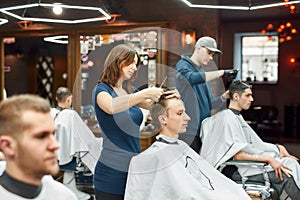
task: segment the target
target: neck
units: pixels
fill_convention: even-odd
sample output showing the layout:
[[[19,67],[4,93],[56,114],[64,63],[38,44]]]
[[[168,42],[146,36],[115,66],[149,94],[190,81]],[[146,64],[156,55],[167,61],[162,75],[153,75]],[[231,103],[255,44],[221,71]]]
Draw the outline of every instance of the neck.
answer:
[[[177,133],[171,133],[167,131],[163,130],[161,130],[160,133],[161,134],[166,136],[170,138],[178,138],[179,134]]]
[[[229,105],[228,108],[229,108],[240,111],[243,109],[239,107],[236,103],[231,100]]]
[[[41,184],[41,181],[42,177],[37,177],[37,174],[33,174],[30,172],[24,172],[24,169],[20,169],[17,167],[13,166],[9,163],[7,161],[6,172],[10,177],[11,177],[19,181],[24,183],[33,185],[38,186],[42,185]]]
[[[197,56],[195,52],[194,52],[192,56],[189,58],[194,62],[192,63],[196,64],[199,68],[201,65],[202,64],[197,61]]]
[[[65,104],[67,103],[58,103],[58,105],[57,103],[58,107],[66,109],[69,108],[71,108]]]
[[[123,80],[121,77],[117,82],[115,86],[117,88],[122,88],[123,84]]]

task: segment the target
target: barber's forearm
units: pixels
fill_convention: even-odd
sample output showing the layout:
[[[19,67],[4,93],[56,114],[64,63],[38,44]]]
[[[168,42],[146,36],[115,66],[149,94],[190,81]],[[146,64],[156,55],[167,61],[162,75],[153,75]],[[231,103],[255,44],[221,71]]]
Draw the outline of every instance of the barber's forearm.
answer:
[[[207,82],[215,79],[220,77],[224,75],[224,70],[219,70],[215,71],[205,72],[206,78],[206,80]]]

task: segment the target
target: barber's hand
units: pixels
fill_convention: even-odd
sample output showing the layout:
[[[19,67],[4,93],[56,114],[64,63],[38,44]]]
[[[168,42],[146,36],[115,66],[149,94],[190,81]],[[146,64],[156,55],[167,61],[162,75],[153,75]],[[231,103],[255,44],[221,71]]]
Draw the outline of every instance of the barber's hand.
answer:
[[[234,70],[224,70],[224,77],[228,79],[235,79],[238,73],[238,70],[236,69],[232,69]]]
[[[164,93],[164,90],[162,88],[154,87],[151,87],[147,88],[141,91],[144,93],[144,97],[148,99],[150,99],[155,102],[158,102],[159,98],[160,100],[161,95],[165,94]]]
[[[181,95],[180,95],[178,90],[175,88],[176,89],[169,90],[165,90],[164,93],[166,99],[172,98],[175,97],[180,99],[181,97]]]

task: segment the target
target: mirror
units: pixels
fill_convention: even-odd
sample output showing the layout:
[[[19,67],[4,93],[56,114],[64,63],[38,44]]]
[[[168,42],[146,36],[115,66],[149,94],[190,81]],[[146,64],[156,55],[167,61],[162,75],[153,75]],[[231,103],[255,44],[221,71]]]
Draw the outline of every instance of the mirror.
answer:
[[[278,58],[279,42],[278,37],[275,33],[273,34],[263,35],[259,33],[241,33],[235,35],[235,47],[234,62],[234,66],[239,68],[241,73],[239,74],[241,80],[246,81],[252,84],[276,84],[278,81]]]

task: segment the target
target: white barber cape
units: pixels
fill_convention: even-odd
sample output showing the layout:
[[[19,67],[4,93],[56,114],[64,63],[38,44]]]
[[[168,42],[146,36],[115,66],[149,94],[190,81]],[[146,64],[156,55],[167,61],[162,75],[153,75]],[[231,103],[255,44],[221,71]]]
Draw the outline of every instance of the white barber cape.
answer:
[[[132,158],[130,163],[125,193],[125,200],[180,200],[186,199],[187,200],[214,200],[219,198],[231,200],[237,200],[250,199],[243,189],[218,171],[196,153],[184,142],[177,139],[171,138],[161,135],[156,138],[163,138],[164,142],[158,141],[154,142],[149,148],[140,154]],[[176,144],[170,144],[174,142]]]
[[[83,163],[88,167],[91,172],[93,172],[100,155],[102,149],[102,145],[103,139],[95,137],[93,133],[83,121],[77,112],[71,109],[67,109],[59,110],[55,108],[51,108],[51,113],[55,121],[56,128],[56,132],[55,134],[56,138],[60,144],[60,147],[57,152],[57,156],[59,161],[59,165],[63,165],[68,163],[72,161],[73,157],[79,155]]]
[[[39,195],[31,200],[76,200],[78,199],[74,193],[68,188],[66,186],[59,182],[54,180],[51,175],[44,175],[42,179],[42,189]],[[3,200],[28,200],[28,198],[24,198],[15,194],[10,192],[0,185],[0,199]],[[0,161],[0,174],[1,176],[4,171],[6,166],[6,161]]]
[[[262,141],[259,137],[243,118],[240,114],[238,115],[234,114],[230,109],[226,109],[206,119],[202,122],[201,131],[202,148],[201,149],[200,155],[216,168],[218,168],[221,164],[230,159],[241,150],[249,154],[262,155],[266,155],[274,157],[293,170],[291,173],[298,187],[300,188],[300,167],[297,161],[291,158],[283,157],[285,158],[280,159],[279,151],[276,145]],[[242,167],[238,167],[239,173],[243,176],[249,176],[263,173],[262,170],[257,168]],[[268,171],[273,171],[272,167],[268,165]]]

